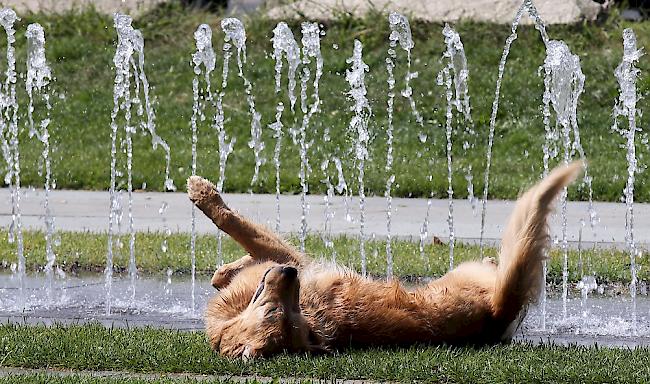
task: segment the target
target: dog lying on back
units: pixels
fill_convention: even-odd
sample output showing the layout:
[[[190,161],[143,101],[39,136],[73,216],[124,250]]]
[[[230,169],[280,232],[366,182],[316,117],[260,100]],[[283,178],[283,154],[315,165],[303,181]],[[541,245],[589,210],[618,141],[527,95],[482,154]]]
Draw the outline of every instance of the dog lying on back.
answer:
[[[228,208],[212,184],[201,177],[193,176],[188,179],[188,193],[191,201],[222,230],[239,243],[250,254],[234,262],[223,266],[215,272],[212,283],[219,292],[209,303],[205,317],[206,331],[212,348],[225,356],[249,358],[287,352],[320,352],[358,346],[407,345],[418,343],[485,345],[510,340],[528,304],[539,296],[542,279],[542,262],[549,240],[546,220],[557,194],[576,178],[582,167],[580,162],[556,169],[547,177],[529,190],[518,200],[503,236],[498,263],[491,259],[463,263],[440,278],[408,292],[397,280],[386,282],[365,278],[346,268],[313,262],[270,230],[254,223]]]

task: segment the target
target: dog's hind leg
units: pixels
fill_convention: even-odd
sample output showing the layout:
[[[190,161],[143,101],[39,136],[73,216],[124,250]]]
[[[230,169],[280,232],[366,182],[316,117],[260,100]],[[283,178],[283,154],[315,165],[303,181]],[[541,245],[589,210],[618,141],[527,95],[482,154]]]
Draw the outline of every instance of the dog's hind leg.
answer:
[[[306,257],[296,249],[284,241],[281,237],[265,227],[253,222],[233,211],[226,205],[213,184],[206,179],[198,176],[191,176],[187,182],[188,194],[191,201],[216,225],[241,245],[250,255],[254,260],[270,260],[282,264],[287,264],[301,267],[306,261]]]

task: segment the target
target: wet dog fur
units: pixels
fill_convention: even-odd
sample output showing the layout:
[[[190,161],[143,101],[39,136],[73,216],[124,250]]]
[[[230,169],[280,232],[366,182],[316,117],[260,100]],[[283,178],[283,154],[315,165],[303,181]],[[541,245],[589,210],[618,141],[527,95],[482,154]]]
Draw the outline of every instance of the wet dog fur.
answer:
[[[486,345],[509,340],[522,318],[527,305],[538,297],[541,288],[542,263],[549,240],[547,221],[555,196],[576,178],[584,164],[577,162],[556,169],[519,198],[503,235],[498,263],[491,259],[463,263],[432,283],[408,291],[396,280],[388,282],[365,278],[346,268],[313,261],[265,227],[254,223],[227,207],[212,183],[198,176],[188,178],[188,193],[192,202],[221,229],[239,243],[249,254],[234,262],[224,265],[215,272],[211,283],[219,290],[208,306],[205,316],[206,332],[212,348],[225,356],[248,358],[271,355],[283,352],[323,352],[358,346],[409,345],[417,343]]]

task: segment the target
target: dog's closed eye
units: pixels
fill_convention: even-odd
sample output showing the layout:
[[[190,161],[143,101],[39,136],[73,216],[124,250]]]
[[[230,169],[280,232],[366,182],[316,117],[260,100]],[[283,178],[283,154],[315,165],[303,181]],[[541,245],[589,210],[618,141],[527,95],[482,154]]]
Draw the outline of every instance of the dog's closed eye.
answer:
[[[280,308],[276,306],[271,306],[273,307],[268,308],[265,313],[266,316],[272,315],[277,313],[280,309]]]

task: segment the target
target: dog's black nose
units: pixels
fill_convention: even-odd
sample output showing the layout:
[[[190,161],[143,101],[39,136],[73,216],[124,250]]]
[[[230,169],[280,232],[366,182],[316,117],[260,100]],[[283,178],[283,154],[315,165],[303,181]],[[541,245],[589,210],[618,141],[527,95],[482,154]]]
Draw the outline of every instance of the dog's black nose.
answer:
[[[281,273],[285,276],[290,279],[293,279],[297,277],[298,272],[296,268],[288,266],[284,266],[281,271]]]

